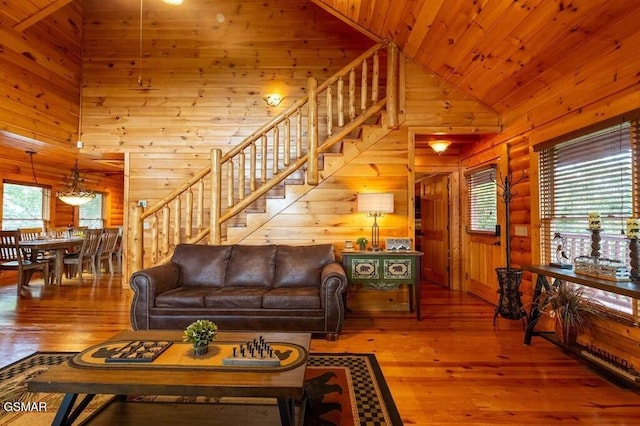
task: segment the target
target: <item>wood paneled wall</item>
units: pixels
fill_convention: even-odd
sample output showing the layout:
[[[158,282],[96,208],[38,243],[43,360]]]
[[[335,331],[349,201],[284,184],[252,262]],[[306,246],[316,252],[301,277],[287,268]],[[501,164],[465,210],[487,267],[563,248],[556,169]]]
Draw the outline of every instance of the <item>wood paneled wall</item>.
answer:
[[[80,92],[82,12],[76,0],[50,16],[21,32],[14,30],[12,24],[4,14],[0,14],[0,38],[2,45],[0,52],[0,91],[3,95],[0,104],[0,130],[23,136],[60,147],[69,147],[76,142],[78,130],[79,104]]]
[[[262,124],[306,93],[307,78],[312,75],[322,82],[375,43],[308,2],[278,0],[270,2],[237,0],[218,2],[191,0],[179,6],[171,6],[159,1],[145,1],[143,10],[142,59],[140,63],[139,2],[88,0],[83,3],[85,11],[83,114],[83,137],[88,151],[209,152],[212,147],[220,147],[224,152],[237,144]],[[274,92],[286,97],[279,107],[268,107],[262,97]]]
[[[25,148],[34,151],[33,166],[38,183],[50,187],[53,197],[51,205],[51,226],[65,226],[70,223],[77,223],[77,210],[55,199],[56,192],[63,189],[70,175],[74,159],[79,155],[75,145],[78,138],[81,70],[81,56],[82,14],[80,2],[76,0],[22,31],[16,30],[7,15],[0,13],[0,36],[2,47],[0,51],[0,138],[2,142],[2,160],[0,164],[0,175],[4,181],[35,183],[29,156],[25,152]],[[106,195],[107,225],[118,226],[123,224],[123,175],[114,168],[94,167],[101,172],[95,173],[87,168],[87,163],[81,162],[80,169],[84,187]],[[102,172],[103,169],[117,172]]]
[[[454,134],[461,132],[475,134],[496,133],[500,128],[500,117],[497,113],[429,71],[421,68],[411,61],[405,58],[404,63],[405,72],[404,91],[404,97],[405,125],[411,127],[429,127],[431,133]]]
[[[357,211],[357,194],[361,192],[390,192],[394,194],[394,213],[386,215],[378,219],[382,244],[387,237],[408,237],[409,196],[407,167],[408,159],[407,131],[398,130],[392,133],[358,156],[278,215],[268,223],[245,240],[248,244],[271,243],[298,244],[333,243],[339,252],[343,247],[345,240],[354,240],[362,235],[371,241],[371,229],[373,219]]]

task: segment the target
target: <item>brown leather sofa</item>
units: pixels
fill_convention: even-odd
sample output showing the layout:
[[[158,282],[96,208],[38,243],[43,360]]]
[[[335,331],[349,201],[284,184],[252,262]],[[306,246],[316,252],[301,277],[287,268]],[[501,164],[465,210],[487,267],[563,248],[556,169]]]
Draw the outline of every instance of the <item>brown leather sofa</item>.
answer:
[[[197,319],[211,319],[222,330],[299,331],[325,335],[328,340],[336,339],[342,330],[345,309],[343,296],[347,285],[346,276],[341,264],[335,261],[334,247],[330,244],[303,246],[271,245],[254,246],[240,245],[220,246],[181,244],[176,247],[171,262],[135,272],[129,281],[135,293],[131,308],[131,321],[133,329],[182,329]]]

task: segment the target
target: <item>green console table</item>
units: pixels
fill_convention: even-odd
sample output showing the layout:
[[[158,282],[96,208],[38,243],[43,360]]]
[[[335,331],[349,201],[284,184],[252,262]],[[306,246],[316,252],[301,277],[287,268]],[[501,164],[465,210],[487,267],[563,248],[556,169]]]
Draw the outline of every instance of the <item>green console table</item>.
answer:
[[[350,285],[360,284],[367,288],[382,290],[396,289],[401,284],[409,285],[413,288],[409,293],[409,299],[410,312],[416,312],[416,319],[421,321],[420,304],[420,262],[423,252],[413,251],[401,251],[345,251],[341,252],[343,265]]]

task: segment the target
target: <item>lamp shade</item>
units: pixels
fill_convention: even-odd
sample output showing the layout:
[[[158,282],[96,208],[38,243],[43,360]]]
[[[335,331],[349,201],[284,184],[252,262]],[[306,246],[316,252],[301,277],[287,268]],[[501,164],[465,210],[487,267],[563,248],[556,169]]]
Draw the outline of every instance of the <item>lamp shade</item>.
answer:
[[[57,198],[63,202],[70,205],[77,206],[87,203],[97,196],[91,191],[85,190],[81,185],[81,180],[79,174],[77,159],[75,165],[72,171],[69,180],[64,190],[56,192]]]
[[[267,94],[267,95],[263,97],[268,106],[275,107],[279,105],[281,105],[280,104],[284,98],[282,95],[273,93],[274,94]]]
[[[358,212],[365,213],[374,213],[378,214],[385,213],[394,213],[394,197],[393,193],[359,193],[357,197],[357,206]]]
[[[438,139],[440,140],[436,140],[430,141],[428,143],[429,145],[436,153],[441,154],[446,151],[446,150],[451,143],[452,142],[446,141],[448,140]]]

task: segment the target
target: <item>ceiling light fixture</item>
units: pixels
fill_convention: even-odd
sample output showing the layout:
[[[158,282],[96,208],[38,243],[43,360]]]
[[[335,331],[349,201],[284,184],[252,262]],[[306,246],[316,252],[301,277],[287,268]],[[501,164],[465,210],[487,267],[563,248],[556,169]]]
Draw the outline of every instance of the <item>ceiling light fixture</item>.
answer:
[[[277,106],[281,103],[284,98],[282,95],[276,94],[268,94],[262,99],[264,99],[268,106],[275,107]]]
[[[171,5],[179,5],[183,3],[183,0],[161,0],[165,3]]]
[[[81,185],[79,174],[77,159],[68,182],[63,191],[58,191],[56,195],[58,199],[65,203],[73,206],[77,206],[85,204],[95,198],[97,196],[92,192],[84,189]]]
[[[440,139],[438,140],[433,140],[428,142],[429,146],[439,155],[445,152],[451,143],[450,141]]]

